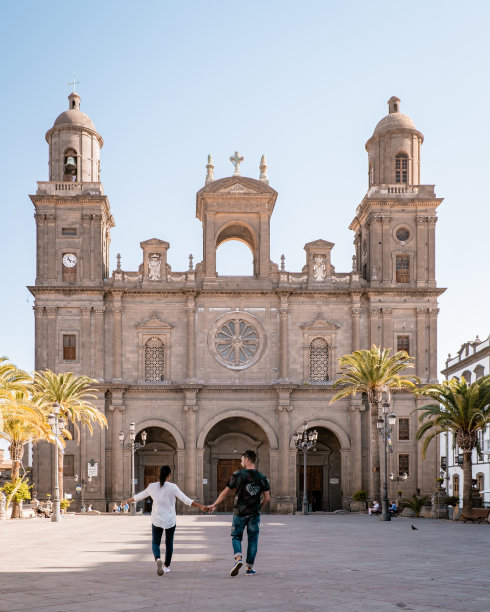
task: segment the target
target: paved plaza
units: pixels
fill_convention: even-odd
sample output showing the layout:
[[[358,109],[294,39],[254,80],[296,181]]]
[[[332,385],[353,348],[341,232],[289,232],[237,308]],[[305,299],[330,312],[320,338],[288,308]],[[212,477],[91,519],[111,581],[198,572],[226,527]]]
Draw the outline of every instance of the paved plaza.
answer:
[[[398,518],[387,524],[366,515],[263,516],[255,577],[246,577],[243,568],[236,579],[229,576],[232,559],[230,535],[231,515],[178,516],[172,572],[158,578],[150,547],[150,516],[71,516],[56,524],[44,519],[0,522],[0,612],[19,610],[60,612],[108,610],[112,612],[125,611],[206,612],[228,610],[235,612],[332,610],[339,611],[432,610],[490,611],[490,572],[487,560],[490,525],[472,525],[439,520]]]

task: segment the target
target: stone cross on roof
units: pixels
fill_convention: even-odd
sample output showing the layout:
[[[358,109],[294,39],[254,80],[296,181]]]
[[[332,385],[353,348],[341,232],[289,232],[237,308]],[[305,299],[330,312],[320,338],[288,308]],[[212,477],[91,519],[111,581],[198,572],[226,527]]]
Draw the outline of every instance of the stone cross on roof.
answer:
[[[73,93],[76,93],[76,85],[80,83],[80,82],[75,80],[75,74],[74,72],[73,81],[66,84],[73,87]]]
[[[229,158],[233,165],[234,165],[235,169],[233,176],[241,176],[239,169],[239,166],[242,161],[243,163],[244,157],[240,156],[239,152],[236,151],[234,155]]]

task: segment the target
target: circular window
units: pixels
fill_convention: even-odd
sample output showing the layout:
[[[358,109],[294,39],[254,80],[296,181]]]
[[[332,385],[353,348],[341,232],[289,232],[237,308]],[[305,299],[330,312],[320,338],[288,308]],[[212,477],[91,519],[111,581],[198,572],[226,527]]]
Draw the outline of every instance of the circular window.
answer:
[[[264,347],[265,339],[259,322],[253,317],[244,313],[229,313],[221,318],[214,325],[210,331],[208,343],[210,349],[219,363],[224,366],[236,370],[248,368],[258,361]]]
[[[396,232],[396,236],[399,241],[401,242],[405,242],[409,239],[410,235],[409,229],[405,228],[399,228]]]

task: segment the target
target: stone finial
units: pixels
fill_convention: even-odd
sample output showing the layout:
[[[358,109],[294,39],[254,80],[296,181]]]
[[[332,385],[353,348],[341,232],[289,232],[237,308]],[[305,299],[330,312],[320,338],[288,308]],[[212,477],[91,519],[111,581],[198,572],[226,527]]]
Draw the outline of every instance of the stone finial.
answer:
[[[283,253],[280,258],[281,260],[281,270],[284,271],[285,269],[285,256]]]
[[[208,162],[206,166],[207,172],[205,182],[205,184],[209,184],[209,183],[214,181],[214,170],[213,159],[211,154],[209,154],[208,157]]]
[[[120,253],[117,253],[116,260],[117,258],[117,270],[121,270],[121,257]]]
[[[268,166],[267,165],[265,155],[262,155],[259,168],[260,169],[260,173],[259,180],[269,184],[267,173]]]
[[[189,256],[189,270],[193,270],[193,256],[191,253]]]
[[[352,271],[355,272],[357,271],[357,258],[355,254],[352,257]]]
[[[390,114],[395,113],[399,113],[400,111],[400,100],[397,96],[393,96],[389,99],[388,103],[389,107],[389,112]]]
[[[239,169],[240,164],[243,162],[244,158],[243,156],[240,156],[239,152],[236,151],[233,156],[229,158],[235,168],[233,175],[234,176],[241,176]]]

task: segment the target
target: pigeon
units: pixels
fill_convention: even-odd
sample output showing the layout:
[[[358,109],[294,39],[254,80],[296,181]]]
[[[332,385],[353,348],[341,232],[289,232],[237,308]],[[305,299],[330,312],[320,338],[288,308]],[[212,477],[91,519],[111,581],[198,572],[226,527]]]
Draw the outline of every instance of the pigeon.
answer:
[[[418,528],[416,528],[412,523],[411,525],[411,529],[414,530],[418,530]]]

